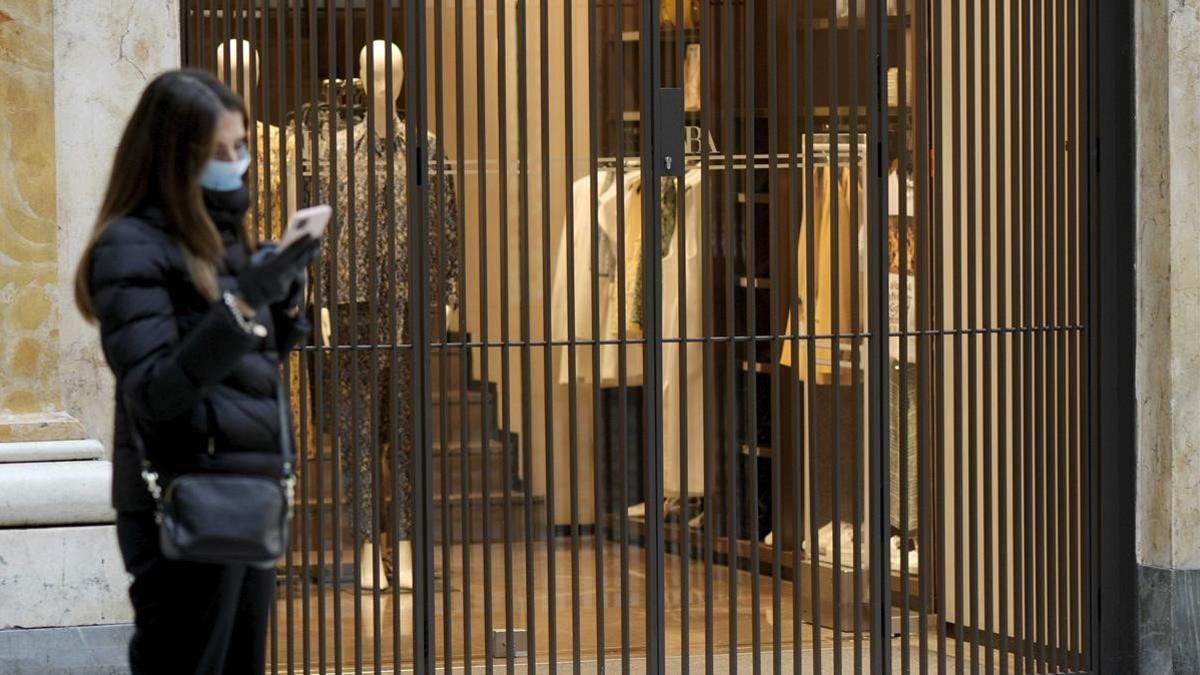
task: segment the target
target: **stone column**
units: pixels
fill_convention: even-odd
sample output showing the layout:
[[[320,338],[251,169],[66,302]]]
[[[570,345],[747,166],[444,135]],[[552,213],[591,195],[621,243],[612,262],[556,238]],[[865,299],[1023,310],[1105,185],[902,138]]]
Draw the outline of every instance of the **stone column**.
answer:
[[[148,77],[179,63],[179,0],[9,0],[0,5],[0,552],[0,589],[0,672],[20,672],[43,665],[63,666],[63,654],[41,654],[27,641],[17,643],[6,629],[127,623],[132,618],[126,597],[127,581],[117,547],[109,498],[113,385],[100,351],[96,331],[79,316],[73,301],[73,275],[78,259],[90,235],[122,127]],[[87,649],[74,654],[80,672],[88,672]]]
[[[1200,0],[1145,0],[1137,4],[1136,85],[1138,153],[1137,354],[1138,442],[1137,555],[1140,566],[1141,672],[1164,675],[1200,672],[1200,520],[1200,346],[1200,199],[1196,198],[1200,169]]]

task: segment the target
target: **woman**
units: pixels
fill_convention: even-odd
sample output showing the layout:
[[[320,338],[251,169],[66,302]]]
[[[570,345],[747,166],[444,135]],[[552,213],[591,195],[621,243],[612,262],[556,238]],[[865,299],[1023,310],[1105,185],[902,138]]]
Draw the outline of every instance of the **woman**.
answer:
[[[136,425],[154,468],[169,475],[248,458],[279,455],[282,433],[277,397],[280,359],[308,333],[301,311],[305,269],[315,256],[319,242],[307,239],[278,252],[255,248],[247,239],[243,223],[251,198],[242,181],[249,162],[246,144],[247,115],[240,99],[210,74],[185,70],[162,74],[146,88],[119,144],[96,230],[78,269],[76,283],[77,304],[86,317],[99,323],[104,353],[117,381],[113,494],[119,542],[126,568],[134,576],[130,591],[137,626],[129,651],[133,673],[260,673],[264,671],[267,622],[275,586],[274,571],[233,564],[200,564],[166,559],[160,551],[152,498],[140,476],[140,459],[131,441],[131,424]]]

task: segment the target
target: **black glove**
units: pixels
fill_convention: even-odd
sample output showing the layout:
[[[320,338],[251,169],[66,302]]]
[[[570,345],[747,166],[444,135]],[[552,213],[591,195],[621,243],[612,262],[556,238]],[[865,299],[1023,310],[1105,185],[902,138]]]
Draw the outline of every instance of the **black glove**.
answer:
[[[276,304],[286,312],[292,312],[299,309],[304,300],[307,287],[307,276],[305,268],[300,268],[291,281],[287,294],[284,299]],[[252,266],[261,264],[274,255],[278,248],[277,244],[273,242],[262,242],[249,261]]]
[[[306,267],[319,255],[320,239],[306,236],[281,251],[272,248],[258,251],[251,259],[249,266],[238,275],[237,281],[239,294],[246,303],[255,307],[275,304],[288,298],[297,277],[302,277]]]

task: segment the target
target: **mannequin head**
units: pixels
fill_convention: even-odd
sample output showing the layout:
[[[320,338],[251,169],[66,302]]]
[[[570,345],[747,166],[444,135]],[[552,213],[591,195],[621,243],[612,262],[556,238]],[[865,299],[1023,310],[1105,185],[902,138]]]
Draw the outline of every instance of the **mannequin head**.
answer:
[[[399,47],[383,40],[375,40],[360,51],[359,60],[359,77],[365,85],[371,78],[372,94],[376,99],[387,98],[388,74],[388,54],[391,54],[391,96],[393,100],[398,97],[403,84],[404,74],[404,64],[402,52]]]
[[[258,53],[247,40],[237,39],[233,39],[219,45],[217,49],[216,60],[216,73],[221,79],[226,79],[227,67],[229,75],[226,83],[245,100],[248,107],[253,97],[252,93],[256,87],[259,76],[259,64]]]

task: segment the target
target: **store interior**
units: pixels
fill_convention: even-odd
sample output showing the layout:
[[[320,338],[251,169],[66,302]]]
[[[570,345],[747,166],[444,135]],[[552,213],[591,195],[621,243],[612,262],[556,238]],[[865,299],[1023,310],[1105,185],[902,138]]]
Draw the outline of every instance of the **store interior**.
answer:
[[[431,553],[437,659],[466,667],[496,661],[620,663],[646,654],[654,578],[661,581],[667,659],[825,659],[848,668],[869,662],[872,609],[887,604],[900,658],[993,658],[964,650],[961,631],[1001,633],[1016,622],[1018,552],[1000,544],[1017,535],[1017,465],[1025,444],[1001,427],[1020,412],[1019,380],[983,378],[1022,347],[1014,326],[1072,324],[1080,286],[1065,285],[1038,317],[1018,312],[1022,259],[1000,253],[1021,243],[1014,222],[1022,194],[998,177],[1018,161],[982,151],[1006,144],[999,127],[1031,128],[1002,107],[1027,82],[1002,78],[1003,44],[1036,17],[926,2],[662,0],[656,23],[632,0],[571,0],[561,3],[438,0],[424,4],[422,43],[405,3],[376,0],[250,1],[184,3],[185,62],[218,72],[246,98],[253,120],[253,233],[272,239],[298,206],[330,202],[338,213],[312,279],[314,338],[287,366],[302,457],[293,549],[281,566],[272,662],[411,665],[422,556]],[[1061,344],[1062,374],[1042,389],[1064,428],[1055,479],[1066,487],[1079,477],[1078,394],[1066,373],[1082,347],[1068,335]],[[1062,573],[1078,565],[1079,491],[1065,490],[1051,519],[1063,530],[1054,556]],[[1078,243],[1068,166],[1058,188],[1063,236],[1042,240],[1065,259]],[[872,468],[888,473],[887,532],[870,531]],[[664,138],[681,139],[683,151],[652,185],[641,178]],[[886,35],[880,119],[874,119],[874,24]],[[1046,295],[1078,270],[1047,256],[1036,274]],[[976,131],[958,129],[989,93],[998,112]],[[890,598],[871,598],[871,559],[888,565]],[[874,310],[888,321],[887,349],[872,347]],[[670,93],[650,110],[647,66]],[[872,230],[871,195],[885,195],[886,223]],[[1079,109],[1062,108],[1061,140],[1081,124]],[[1084,604],[1063,590],[1063,617]],[[1060,54],[1064,88],[1076,62]],[[1079,626],[1059,636],[1078,645]]]

